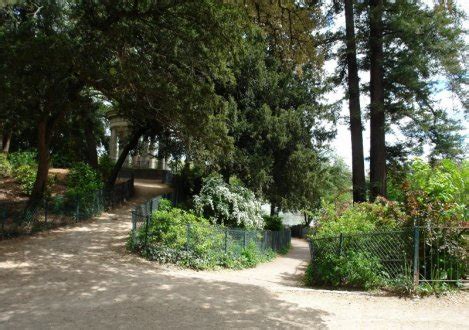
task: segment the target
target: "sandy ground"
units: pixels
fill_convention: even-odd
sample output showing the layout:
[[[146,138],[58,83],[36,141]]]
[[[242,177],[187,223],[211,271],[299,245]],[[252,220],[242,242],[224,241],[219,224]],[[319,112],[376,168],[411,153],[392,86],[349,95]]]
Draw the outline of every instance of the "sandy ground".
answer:
[[[308,250],[304,241],[294,239],[292,250],[286,255],[253,269],[238,271],[198,272],[157,265],[127,253],[125,244],[130,225],[130,207],[168,188],[163,185],[139,181],[137,185],[138,197],[123,207],[93,220],[29,237],[0,242],[0,329],[95,329],[190,328],[194,329],[247,328],[338,328],[352,329],[385,328],[418,328],[469,329],[468,293],[449,297],[415,300],[350,293],[333,292],[303,288],[300,280],[307,262]]]

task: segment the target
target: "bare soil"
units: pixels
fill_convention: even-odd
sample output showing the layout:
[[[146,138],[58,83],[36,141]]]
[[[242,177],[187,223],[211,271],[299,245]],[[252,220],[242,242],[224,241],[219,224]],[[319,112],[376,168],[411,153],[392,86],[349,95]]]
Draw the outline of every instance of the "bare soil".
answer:
[[[17,202],[19,203],[28,201],[28,196],[21,192],[21,188],[19,184],[15,179],[11,177],[5,178],[0,177],[0,202]],[[50,187],[52,195],[57,195],[64,194],[66,190],[66,179],[70,169],[52,168],[49,171],[49,178],[54,180],[56,182]]]
[[[26,237],[0,242],[0,329],[44,329],[54,328],[67,329],[166,328],[216,329],[225,328],[365,328],[460,329],[469,328],[468,293],[439,298],[433,297],[417,300],[367,294],[309,289],[302,286],[301,279],[308,260],[307,244],[303,241],[294,239],[291,251],[286,255],[252,269],[236,271],[197,272],[152,263],[127,252],[125,246],[130,226],[130,209],[144,200],[168,189],[165,185],[140,180],[137,184],[138,198],[121,208],[90,221]]]

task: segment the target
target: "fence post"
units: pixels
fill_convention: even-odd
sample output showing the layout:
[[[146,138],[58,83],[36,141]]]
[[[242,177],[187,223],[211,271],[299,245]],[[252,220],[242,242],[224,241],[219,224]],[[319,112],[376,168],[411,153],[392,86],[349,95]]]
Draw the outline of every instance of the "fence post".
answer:
[[[224,249],[226,255],[227,252],[227,239],[228,231],[226,227],[225,229],[225,233],[224,244]]]
[[[144,248],[148,247],[147,246],[148,233],[150,218],[150,216],[146,215],[145,218],[145,241]]]
[[[341,233],[339,237],[339,250],[338,255],[339,253],[339,258],[342,254],[343,246],[343,233]]]
[[[418,225],[414,227],[413,243],[414,247],[413,256],[413,280],[414,288],[418,286],[419,284],[419,243],[420,239],[419,238],[420,234]]]
[[[262,247],[262,250],[266,250],[267,236],[267,231],[264,230],[263,234],[264,236]]]
[[[246,246],[246,230],[243,230],[243,247],[245,250]]]

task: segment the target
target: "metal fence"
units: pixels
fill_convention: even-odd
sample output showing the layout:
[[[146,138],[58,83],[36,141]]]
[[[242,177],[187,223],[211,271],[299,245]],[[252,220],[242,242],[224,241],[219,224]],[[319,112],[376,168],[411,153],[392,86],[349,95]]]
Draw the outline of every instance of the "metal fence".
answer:
[[[26,209],[26,203],[0,203],[0,238],[6,238],[36,232],[47,228],[51,228],[87,219],[100,214],[107,209],[112,208],[121,203],[129,199],[134,193],[134,180],[131,176],[131,178],[123,182],[116,184],[110,192],[106,192],[103,190],[98,190],[88,195],[79,197],[70,195],[53,196],[45,198],[37,204],[34,208]]]
[[[350,252],[355,253],[362,253],[370,258],[374,258],[380,262],[379,274],[389,279],[393,279],[403,276],[413,277],[414,285],[423,282],[433,282],[437,281],[450,282],[468,282],[469,227],[415,227],[415,228],[393,231],[352,234],[343,234],[332,237],[322,237],[312,236],[309,240],[312,264],[313,269],[319,258],[336,257],[342,257],[347,258]]]
[[[216,225],[194,224],[184,224],[180,231],[185,233],[183,246],[187,250],[192,250],[201,239],[210,239],[209,249],[221,252],[239,254],[250,244],[254,244],[261,250],[283,251],[289,247],[291,243],[291,232],[288,227],[282,231],[266,231],[231,228]],[[158,209],[161,198],[171,198],[171,195],[164,195],[153,198],[138,206],[132,210],[132,235],[133,239],[141,244],[140,248],[145,248],[148,244],[152,244],[152,238],[149,229],[152,220],[151,217],[152,213]]]

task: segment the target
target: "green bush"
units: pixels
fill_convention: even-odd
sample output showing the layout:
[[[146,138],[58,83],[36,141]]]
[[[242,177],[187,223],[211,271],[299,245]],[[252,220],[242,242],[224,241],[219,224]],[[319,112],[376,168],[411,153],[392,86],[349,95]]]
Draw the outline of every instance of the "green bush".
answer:
[[[372,289],[378,287],[383,283],[383,279],[380,274],[382,268],[378,258],[368,253],[362,252],[348,251],[340,256],[335,253],[327,253],[317,256],[306,272],[306,281],[308,285],[315,285],[339,287],[341,286],[346,287],[366,289]]]
[[[178,193],[178,203],[184,206],[183,208],[193,208],[193,196],[199,194],[202,187],[202,183],[205,172],[200,168],[196,166],[191,167],[189,166],[181,166],[178,162],[174,162],[171,165],[171,169],[174,165],[175,170],[173,172],[172,185],[177,189]]]
[[[162,198],[158,210],[152,214],[148,229],[144,224],[129,240],[129,248],[141,253],[146,258],[163,263],[171,263],[196,269],[211,269],[219,267],[234,268],[246,268],[271,259],[275,254],[271,251],[263,251],[251,240],[244,249],[234,242],[234,238],[226,232],[224,227],[212,225],[207,219],[181,209],[171,207],[170,202],[166,203]]]
[[[67,178],[67,195],[71,197],[81,198],[86,197],[91,195],[102,187],[102,183],[99,176],[96,171],[87,164],[83,163],[76,163],[70,170],[70,172]]]
[[[341,234],[358,233],[365,233],[380,230],[393,229],[406,224],[407,216],[400,208],[397,203],[378,198],[375,203],[362,203],[354,204],[344,210],[336,209],[333,204],[323,204],[323,208],[321,216],[318,222],[317,231],[317,235],[332,236],[337,236]]]
[[[36,152],[29,151],[25,151],[23,152],[18,152],[10,153],[8,157],[9,161],[13,168],[17,168],[18,167],[27,165],[31,167],[33,167],[37,166],[37,156]]]
[[[264,229],[266,230],[277,231],[281,231],[284,227],[282,220],[283,219],[279,216],[273,216],[265,215],[263,216],[264,222]]]
[[[225,183],[220,176],[211,176],[203,180],[205,181],[199,195],[194,197],[194,204],[198,214],[203,215],[213,222],[230,227],[253,228],[262,229],[264,226],[264,221],[261,215],[261,204],[256,198],[252,191],[239,185],[232,185]]]
[[[58,153],[51,155],[51,167],[60,168],[66,168],[70,167],[73,163],[72,155],[59,153]]]
[[[12,174],[15,179],[20,185],[22,192],[27,195],[31,194],[36,178],[37,170],[37,166],[33,165],[26,164],[22,165],[13,168]]]
[[[8,177],[11,175],[12,167],[5,154],[1,154],[0,152],[0,177]]]
[[[173,208],[172,203],[169,199],[163,198],[162,197],[159,201],[158,207],[158,211],[169,211]]]
[[[467,205],[469,197],[469,161],[464,161],[459,164],[450,160],[443,160],[433,166],[420,160],[415,160],[412,165],[410,173],[407,176],[403,188],[405,195],[404,205],[409,214],[423,226],[428,225],[457,225],[467,221],[468,215],[468,210]]]
[[[98,165],[101,178],[103,182],[107,180],[109,177],[114,167],[115,163],[115,161],[111,159],[109,155],[107,154],[103,154],[99,159]]]

